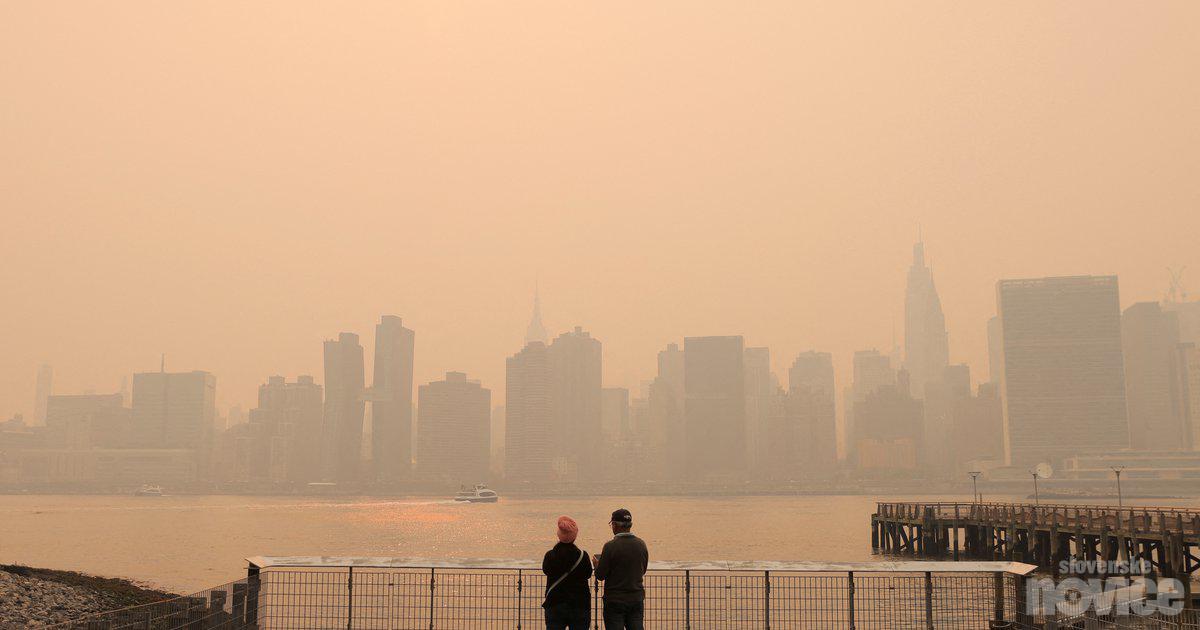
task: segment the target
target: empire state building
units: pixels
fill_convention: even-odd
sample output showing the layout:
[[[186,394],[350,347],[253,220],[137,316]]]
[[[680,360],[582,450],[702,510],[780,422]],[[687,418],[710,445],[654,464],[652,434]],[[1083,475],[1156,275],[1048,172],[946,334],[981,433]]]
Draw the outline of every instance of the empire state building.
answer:
[[[905,309],[905,366],[911,377],[912,396],[923,398],[926,383],[940,379],[948,363],[948,338],[943,311],[930,268],[926,265],[923,241],[918,241],[913,248],[913,262],[908,272]]]

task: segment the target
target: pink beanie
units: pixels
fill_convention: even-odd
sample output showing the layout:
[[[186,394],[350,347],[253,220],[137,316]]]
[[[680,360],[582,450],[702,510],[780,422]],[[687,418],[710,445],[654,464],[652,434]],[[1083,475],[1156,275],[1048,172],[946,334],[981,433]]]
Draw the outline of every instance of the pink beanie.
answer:
[[[578,533],[578,525],[574,520],[567,516],[560,516],[557,522],[557,536],[559,541],[565,543],[572,543],[576,540]]]

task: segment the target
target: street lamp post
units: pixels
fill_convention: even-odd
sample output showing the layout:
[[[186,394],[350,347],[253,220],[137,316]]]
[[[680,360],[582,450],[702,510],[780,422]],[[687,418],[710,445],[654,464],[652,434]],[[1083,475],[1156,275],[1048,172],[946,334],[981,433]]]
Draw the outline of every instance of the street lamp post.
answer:
[[[978,494],[977,484],[977,480],[981,473],[980,471],[971,471],[968,473],[972,479],[973,485],[973,501],[977,503],[981,502],[980,498]]]
[[[1033,478],[1035,501],[1035,505],[1040,507],[1040,500],[1038,490],[1038,481],[1039,475],[1036,470],[1032,470],[1028,472],[1030,472]]]
[[[1118,494],[1118,507],[1120,510],[1123,506],[1123,501],[1121,485],[1121,474],[1124,469],[1124,466],[1116,466],[1111,468],[1115,474]]]

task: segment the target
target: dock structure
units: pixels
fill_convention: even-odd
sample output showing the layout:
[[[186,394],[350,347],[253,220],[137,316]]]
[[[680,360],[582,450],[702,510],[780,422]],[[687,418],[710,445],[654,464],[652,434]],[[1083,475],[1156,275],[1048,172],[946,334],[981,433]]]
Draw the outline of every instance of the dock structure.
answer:
[[[1102,573],[1114,563],[1139,564],[1150,575],[1178,578],[1187,585],[1200,564],[1200,510],[1164,507],[999,503],[881,502],[872,516],[872,547],[882,553],[958,559],[1008,560],[1029,563],[1056,574],[1066,561],[1072,563],[1072,572]]]

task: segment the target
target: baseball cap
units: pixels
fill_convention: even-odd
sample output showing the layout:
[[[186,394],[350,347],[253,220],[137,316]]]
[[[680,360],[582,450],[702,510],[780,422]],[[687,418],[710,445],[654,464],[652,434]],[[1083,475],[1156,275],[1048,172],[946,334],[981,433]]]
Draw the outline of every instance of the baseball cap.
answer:
[[[629,510],[622,508],[612,512],[610,523],[615,523],[625,525],[632,525],[632,516]]]

